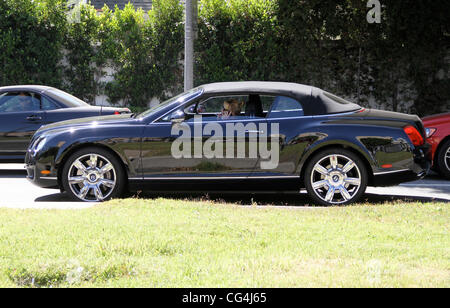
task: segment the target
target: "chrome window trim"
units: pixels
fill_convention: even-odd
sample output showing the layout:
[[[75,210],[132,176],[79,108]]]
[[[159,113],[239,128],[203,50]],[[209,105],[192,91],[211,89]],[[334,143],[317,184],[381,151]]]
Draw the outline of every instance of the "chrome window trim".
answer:
[[[289,109],[287,110],[275,110],[271,111],[271,113],[275,113],[286,112],[292,112],[305,111],[302,109]]]
[[[272,121],[290,119],[299,119],[312,118],[312,116],[296,116],[298,117],[294,117],[276,118],[258,118],[244,119],[240,119],[224,120],[221,122],[226,122],[224,121],[231,122],[253,122],[257,120],[262,121]],[[151,124],[162,125],[160,124],[168,125],[172,125],[172,123],[170,122],[159,122],[157,123],[149,123]],[[189,122],[192,123],[194,122]]]

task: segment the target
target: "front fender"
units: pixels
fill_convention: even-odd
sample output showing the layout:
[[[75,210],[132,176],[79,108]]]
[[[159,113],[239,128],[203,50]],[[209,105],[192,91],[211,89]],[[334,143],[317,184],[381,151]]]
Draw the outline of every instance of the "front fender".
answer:
[[[69,130],[56,133],[52,133],[47,135],[48,140],[44,149],[35,159],[43,164],[50,165],[52,170],[58,170],[62,165],[67,157],[80,148],[90,146],[98,146],[109,150],[116,155],[121,160],[125,167],[127,172],[130,177],[136,177],[140,176],[140,159],[141,143],[143,127],[128,127],[124,126],[119,129],[116,127],[97,129],[87,129]]]

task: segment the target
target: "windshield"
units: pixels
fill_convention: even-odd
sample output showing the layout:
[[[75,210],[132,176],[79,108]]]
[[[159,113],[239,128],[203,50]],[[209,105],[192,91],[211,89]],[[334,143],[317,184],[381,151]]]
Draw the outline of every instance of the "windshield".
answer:
[[[138,115],[137,118],[143,118],[148,116],[154,114],[159,111],[175,102],[185,102],[197,96],[202,93],[203,90],[200,88],[195,88],[191,90],[190,90],[172,98]]]
[[[62,103],[68,107],[83,107],[90,106],[89,104],[81,100],[76,97],[69,94],[63,91],[56,89],[53,88],[48,90],[44,93],[46,94],[52,98]]]

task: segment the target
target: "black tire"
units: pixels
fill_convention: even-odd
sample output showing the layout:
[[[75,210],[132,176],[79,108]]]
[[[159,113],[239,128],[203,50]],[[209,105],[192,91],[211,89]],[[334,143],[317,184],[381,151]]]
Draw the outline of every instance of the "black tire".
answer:
[[[440,148],[440,149],[437,154],[436,160],[437,164],[437,170],[441,175],[450,180],[450,140],[447,140]]]
[[[338,148],[333,148],[317,153],[311,160],[306,167],[304,175],[304,182],[309,195],[315,203],[326,206],[345,205],[356,202],[360,199],[365,192],[368,182],[368,174],[366,166],[360,157],[356,154],[350,151]],[[344,168],[349,162],[353,162],[354,167],[345,172]],[[333,169],[332,165],[331,156],[334,156],[337,163],[335,163],[336,168]],[[331,201],[328,200],[331,195]],[[352,166],[352,163],[347,166]]]
[[[61,175],[61,181],[64,188],[72,200],[79,201],[93,201],[91,202],[105,201],[120,197],[124,191],[126,184],[126,173],[121,163],[114,154],[104,149],[96,147],[87,147],[79,150],[72,154],[65,163]],[[69,183],[69,172],[72,179],[76,178],[85,178],[84,182],[76,183]],[[86,169],[86,173],[79,171],[82,169],[72,165],[78,160],[77,165],[80,161]],[[91,161],[88,157],[92,155],[98,156],[95,160],[96,164],[95,169],[91,165]],[[89,186],[85,199],[79,198],[83,193],[84,186]],[[104,173],[102,167],[106,167],[109,161],[113,168]],[[97,175],[97,181],[90,182]],[[114,182],[114,186],[111,188],[112,182]],[[76,195],[77,191],[81,195]],[[110,168],[109,165],[105,170]]]

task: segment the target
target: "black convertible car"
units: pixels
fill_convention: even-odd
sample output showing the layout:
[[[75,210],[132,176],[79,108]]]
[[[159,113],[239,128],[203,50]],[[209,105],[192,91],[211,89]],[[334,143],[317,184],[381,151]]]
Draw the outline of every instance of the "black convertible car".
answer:
[[[32,136],[42,125],[70,119],[100,115],[109,115],[130,112],[127,108],[119,108],[92,106],[69,94],[60,90],[51,87],[41,86],[10,86],[6,87],[0,87],[0,163],[23,163],[26,151]]]
[[[425,134],[423,124],[417,116],[376,110],[368,110],[315,87],[289,83],[257,82],[236,82],[204,85],[182,94],[138,115],[125,115],[72,120],[44,126],[35,134],[28,150],[26,161],[29,180],[42,187],[51,188],[58,187],[76,200],[99,201],[120,196],[125,189],[147,189],[155,191],[286,191],[299,191],[303,186],[316,203],[326,205],[348,204],[357,200],[363,195],[367,186],[387,186],[424,177],[430,166],[429,147],[424,141]]]

